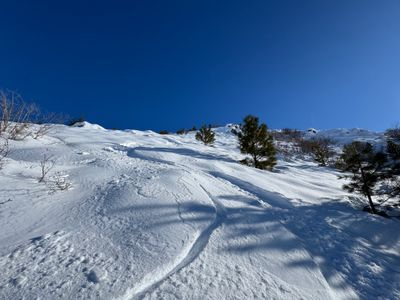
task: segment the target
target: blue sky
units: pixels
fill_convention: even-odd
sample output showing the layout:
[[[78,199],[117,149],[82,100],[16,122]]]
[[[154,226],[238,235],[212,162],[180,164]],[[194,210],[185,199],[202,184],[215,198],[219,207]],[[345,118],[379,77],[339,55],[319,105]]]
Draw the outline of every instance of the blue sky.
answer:
[[[381,130],[400,122],[400,1],[319,1],[306,0],[280,1],[170,1],[1,1],[0,6],[0,87],[17,91],[28,101],[34,101],[47,110],[66,113],[72,116],[84,115],[87,120],[109,128],[166,129],[171,131],[204,123],[222,124],[241,121],[246,114],[256,114],[271,127],[319,128],[354,127]]]

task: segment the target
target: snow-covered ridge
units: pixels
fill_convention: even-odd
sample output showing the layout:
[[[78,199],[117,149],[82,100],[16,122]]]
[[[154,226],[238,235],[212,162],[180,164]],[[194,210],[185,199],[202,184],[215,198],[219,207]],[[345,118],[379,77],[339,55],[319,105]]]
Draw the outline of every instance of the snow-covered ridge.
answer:
[[[351,142],[355,140],[375,142],[384,140],[384,132],[379,132],[358,128],[353,128],[349,129],[345,128],[327,129],[321,129],[311,128],[307,130],[298,130],[303,133],[306,138],[311,137],[322,137],[331,139],[338,142],[342,144]],[[240,130],[240,124],[228,123],[227,125],[219,127],[213,128],[213,131],[220,134],[232,134],[232,131]],[[101,126],[97,124],[93,124],[86,121],[76,123],[71,127],[77,127],[81,128],[90,129],[107,130]],[[159,134],[151,130],[140,131],[138,130],[127,129],[122,131],[141,134]],[[271,129],[274,131],[280,131],[280,129]],[[168,135],[176,135],[172,133]],[[111,130],[114,131],[120,131],[118,130]],[[189,132],[190,134],[195,132]]]
[[[215,299],[400,299],[400,226],[398,220],[389,220],[362,212],[354,207],[359,199],[341,190],[343,182],[332,169],[319,167],[312,162],[297,160],[289,162],[279,161],[275,172],[260,171],[237,163],[244,156],[238,152],[236,135],[231,134],[232,124],[215,129],[217,137],[215,145],[209,148],[194,139],[194,131],[184,135],[162,135],[149,131],[127,130],[109,130],[86,122],[80,127],[56,126],[48,135],[38,140],[28,139],[9,144],[12,149],[0,176],[0,299]],[[359,130],[317,130],[316,135],[323,135],[343,143],[354,138],[375,141],[383,138],[382,134]],[[55,164],[44,183],[37,183],[44,152],[54,160]],[[63,191],[53,187],[54,179],[68,178],[72,187]]]
[[[341,129],[319,130],[315,133],[311,133],[306,131],[306,137],[319,137],[326,138],[330,139],[340,145],[346,144],[356,140],[359,141],[369,142],[375,144],[383,143],[385,141],[385,137],[383,132],[376,132],[368,130],[356,128],[351,129],[347,129],[339,128]]]

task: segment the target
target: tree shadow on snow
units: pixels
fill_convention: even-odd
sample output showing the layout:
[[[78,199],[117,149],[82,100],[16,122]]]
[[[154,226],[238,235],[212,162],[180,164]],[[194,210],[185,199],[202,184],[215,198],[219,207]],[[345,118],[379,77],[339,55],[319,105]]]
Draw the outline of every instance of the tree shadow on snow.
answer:
[[[283,262],[288,267],[295,269],[304,268],[320,270],[331,286],[344,291],[350,287],[363,299],[374,299],[381,297],[392,299],[399,297],[400,285],[400,259],[398,254],[390,253],[385,249],[396,246],[400,238],[400,222],[385,219],[354,210],[353,208],[337,199],[325,200],[319,204],[293,205],[290,200],[280,194],[264,190],[246,181],[222,173],[212,172],[211,175],[230,182],[250,195],[223,195],[218,197],[218,202],[242,202],[246,204],[235,207],[235,205],[226,206],[226,218],[222,221],[226,233],[222,238],[227,242],[224,251],[238,254],[247,253],[264,256],[268,259],[273,259],[272,251],[288,253],[291,260]],[[169,226],[183,221],[188,223],[201,225],[213,222],[217,213],[214,205],[202,204],[194,199],[179,204],[157,205],[136,205],[131,208],[136,211],[157,211],[157,216],[151,223],[151,227]],[[176,216],[178,209],[181,220]],[[295,255],[300,252],[306,255]]]
[[[396,220],[390,220],[355,210],[346,203],[341,202],[337,199],[325,200],[318,204],[311,204],[295,206],[286,198],[280,194],[264,190],[250,183],[223,173],[213,172],[213,176],[226,180],[255,196],[255,199],[243,197],[242,201],[252,205],[262,202],[270,206],[265,207],[262,212],[256,211],[245,211],[242,218],[231,220],[233,225],[244,221],[256,228],[239,230],[235,229],[227,239],[231,242],[226,250],[237,252],[250,252],[259,253],[266,250],[272,250],[288,252],[296,252],[304,248],[310,255],[304,256],[300,259],[287,262],[287,266],[294,268],[319,268],[330,285],[341,290],[345,290],[349,287],[353,288],[362,299],[375,299],[381,296],[390,299],[400,298],[400,252],[391,253],[387,250],[400,245],[400,223]],[[268,225],[272,222],[283,225],[290,234],[283,233],[273,234],[274,228]],[[225,200],[241,201],[240,196],[234,195],[224,195]],[[243,243],[250,235],[254,237],[253,242]],[[239,237],[240,243],[236,242]]]

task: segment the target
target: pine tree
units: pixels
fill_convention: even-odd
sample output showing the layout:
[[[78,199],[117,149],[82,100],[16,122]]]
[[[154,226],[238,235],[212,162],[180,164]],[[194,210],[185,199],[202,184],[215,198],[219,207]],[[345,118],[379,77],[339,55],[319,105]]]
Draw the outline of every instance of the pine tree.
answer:
[[[344,175],[340,177],[350,179],[350,183],[343,186],[344,189],[350,192],[358,192],[367,197],[369,203],[370,211],[375,214],[378,213],[372,198],[377,192],[377,185],[383,180],[389,177],[387,165],[387,155],[383,152],[375,151],[373,147],[370,143],[356,141],[345,146],[340,159],[340,165],[343,172],[351,172],[351,175]]]
[[[400,127],[398,124],[396,127],[392,128],[386,130],[385,134],[388,139],[393,141],[396,142],[400,142]]]
[[[395,142],[392,140],[388,140],[386,150],[388,155],[389,161],[389,176],[391,177],[389,183],[387,187],[388,191],[387,192],[389,198],[400,197],[400,144]]]
[[[238,133],[239,143],[241,153],[248,154],[252,156],[254,167],[261,169],[265,169],[272,170],[276,163],[276,150],[273,143],[273,137],[269,132],[266,124],[262,123],[260,126],[258,117],[249,115],[244,118],[244,123],[241,127],[241,132]]]
[[[395,161],[400,161],[400,144],[395,142],[391,140],[388,140],[387,143],[387,150],[389,157]]]
[[[182,129],[177,130],[177,132],[175,132],[179,135],[182,135],[186,133],[186,131],[183,127]]]
[[[205,145],[209,145],[214,143],[215,141],[215,134],[211,128],[211,125],[207,127],[206,125],[203,125],[197,133],[196,132],[195,138],[200,141],[202,141]]]

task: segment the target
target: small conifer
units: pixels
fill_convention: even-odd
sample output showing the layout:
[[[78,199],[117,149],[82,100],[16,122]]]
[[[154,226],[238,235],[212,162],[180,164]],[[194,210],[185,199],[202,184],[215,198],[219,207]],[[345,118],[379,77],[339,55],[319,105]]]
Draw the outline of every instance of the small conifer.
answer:
[[[276,163],[276,150],[274,145],[272,136],[268,130],[267,125],[263,123],[260,126],[258,117],[249,115],[244,118],[244,122],[241,127],[241,132],[238,133],[240,151],[245,154],[250,154],[253,160],[253,163],[256,168],[272,170]]]
[[[211,126],[209,126],[203,125],[197,133],[196,132],[195,138],[200,141],[201,141],[206,145],[210,145],[214,143],[215,141],[215,134],[211,128]]]
[[[370,143],[356,141],[344,146],[343,153],[340,159],[340,164],[342,171],[351,173],[352,174],[340,176],[344,178],[350,179],[350,183],[344,185],[343,188],[350,192],[357,192],[367,197],[370,211],[375,214],[378,212],[373,201],[372,197],[378,193],[377,189],[380,182],[390,176],[387,167],[387,155],[383,152],[375,151],[373,147]]]

